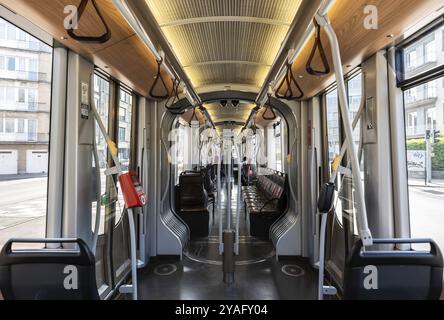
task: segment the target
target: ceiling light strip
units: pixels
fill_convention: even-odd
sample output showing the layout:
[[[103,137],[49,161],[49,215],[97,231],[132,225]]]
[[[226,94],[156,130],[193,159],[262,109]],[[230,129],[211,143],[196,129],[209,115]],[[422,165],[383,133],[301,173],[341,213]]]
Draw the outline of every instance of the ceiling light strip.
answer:
[[[184,68],[188,68],[205,66],[219,64],[237,64],[255,66],[271,67],[271,65],[265,63],[248,61],[236,60],[214,60],[210,61],[206,61],[194,63],[184,66],[182,67]]]
[[[206,16],[204,17],[198,17],[178,20],[167,22],[160,24],[161,29],[162,28],[174,27],[192,24],[205,23],[230,22],[239,22],[254,23],[271,25],[284,26],[289,27],[290,25],[288,22],[271,19],[266,18],[243,16]]]

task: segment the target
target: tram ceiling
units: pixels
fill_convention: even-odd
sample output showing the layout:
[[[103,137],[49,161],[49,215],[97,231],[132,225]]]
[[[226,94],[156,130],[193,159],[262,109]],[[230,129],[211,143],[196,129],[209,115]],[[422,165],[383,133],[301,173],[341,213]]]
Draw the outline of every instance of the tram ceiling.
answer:
[[[187,74],[198,92],[205,92],[209,86],[214,90],[222,90],[229,84],[231,90],[245,89],[247,87],[250,91],[257,92],[265,79],[299,9],[310,1],[302,0],[261,0],[257,1],[245,0],[201,0],[197,1],[189,0],[146,0],[146,3]]]
[[[184,70],[191,80],[198,93],[211,92],[222,90],[239,90],[257,93],[267,83],[270,70],[279,69],[285,60],[277,57],[286,56],[288,49],[293,48],[298,39],[288,39],[293,26],[301,27],[304,12],[315,1],[309,0],[144,0],[131,3],[152,12],[160,29],[167,39]],[[96,0],[111,31],[111,39],[103,44],[82,44],[70,39],[64,27],[65,7],[73,4],[73,0],[0,0],[0,4],[21,15],[48,33],[68,47],[91,61],[115,78],[121,81],[142,95],[149,96],[149,89],[154,81],[157,65],[153,53],[146,47],[121,15],[111,0]],[[349,71],[380,49],[390,44],[421,21],[422,17],[441,8],[444,1],[414,0],[376,0],[372,3],[378,10],[378,30],[368,30],[363,27],[364,9],[368,3],[364,0],[342,0],[333,2],[328,14],[339,39],[345,71]],[[333,73],[323,78],[309,75],[305,68],[315,37],[310,37],[297,56],[292,69],[306,97],[312,96],[335,81]],[[89,4],[79,25],[79,33],[99,34],[103,32],[93,8]],[[321,36],[328,59],[331,59],[330,47],[323,32]],[[319,65],[319,58],[316,54],[314,65]],[[162,71],[164,78],[169,79],[167,73]]]

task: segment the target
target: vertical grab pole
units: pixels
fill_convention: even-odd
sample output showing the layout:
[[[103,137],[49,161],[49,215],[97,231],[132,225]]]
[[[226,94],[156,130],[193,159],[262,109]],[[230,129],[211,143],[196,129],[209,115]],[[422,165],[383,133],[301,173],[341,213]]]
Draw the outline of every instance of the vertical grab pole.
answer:
[[[222,195],[221,176],[221,167],[222,143],[223,142],[219,141],[219,145],[217,149],[217,203],[217,210],[219,217],[219,254],[222,255],[223,253],[223,221],[221,209],[222,199],[221,200]]]
[[[232,228],[231,217],[231,194],[232,194],[231,190],[232,182],[231,184],[232,171],[232,147],[233,149],[232,140],[232,136],[233,136],[231,131],[226,130],[223,135],[224,151],[224,157],[227,167],[227,228],[223,232],[223,281],[228,284],[234,283],[235,261],[235,232]]]
[[[239,141],[235,141],[235,146],[237,155],[238,171],[238,177],[237,196],[236,217],[235,238],[235,254],[239,256],[239,238],[240,216],[241,194],[241,185],[242,187],[241,178],[241,158],[240,160],[241,154],[241,145],[242,137],[240,140],[240,144],[238,143]]]
[[[130,208],[128,210],[127,208],[129,224],[130,232],[130,242],[131,250],[130,254],[131,262],[131,268],[132,282],[131,287],[132,299],[134,300],[138,300],[137,277],[137,263],[136,240],[136,233],[134,217],[133,210],[134,209]]]
[[[340,104],[341,116],[344,127],[347,148],[351,161],[353,178],[356,191],[357,201],[357,221],[359,232],[359,234],[364,246],[371,246],[373,242],[372,236],[368,226],[367,215],[364,195],[363,190],[363,186],[360,175],[358,155],[353,140],[352,126],[349,117],[349,108],[342,65],[338,40],[334,30],[331,25],[327,16],[317,14],[316,19],[319,25],[323,27],[328,37],[331,46],[333,62],[337,83],[339,100]]]
[[[319,258],[319,266],[318,287],[318,300],[323,300],[324,292],[324,275],[325,253],[325,245],[326,229],[328,213],[321,213],[321,222],[320,237]]]
[[[227,175],[226,179],[227,191],[227,225],[226,230],[232,230],[231,215],[232,212],[231,207],[231,199],[232,191],[231,193],[232,163],[232,144],[231,142],[232,132],[228,130],[223,133],[224,154],[225,164],[227,169],[226,171]]]

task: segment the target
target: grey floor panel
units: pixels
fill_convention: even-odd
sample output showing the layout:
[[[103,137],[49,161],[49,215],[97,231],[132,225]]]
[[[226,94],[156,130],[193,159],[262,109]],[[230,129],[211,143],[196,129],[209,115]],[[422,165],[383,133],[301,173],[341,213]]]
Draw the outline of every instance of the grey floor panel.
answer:
[[[236,267],[235,283],[231,285],[223,283],[222,267],[209,264],[194,262],[185,257],[183,261],[178,261],[162,259],[152,263],[150,267],[140,272],[139,277],[139,294],[141,299],[152,300],[270,300],[297,300],[316,299],[316,287],[317,275],[305,260],[294,258],[284,259],[278,262],[273,257],[262,263]],[[154,274],[153,270],[160,264],[176,264],[177,271],[170,276],[162,276]],[[303,269],[304,273],[298,277],[290,276],[282,272],[282,267],[288,264],[297,265]]]
[[[299,300],[316,299],[317,293],[317,273],[304,258],[282,258],[277,262],[271,242],[257,239],[248,235],[243,206],[240,211],[240,254],[236,258],[235,282],[229,286],[223,282],[222,263],[222,258],[219,254],[218,235],[218,213],[211,229],[210,237],[191,241],[184,252],[184,257],[182,261],[165,258],[155,258],[146,269],[139,271],[139,298],[145,300]],[[237,188],[233,188],[232,200],[232,212],[236,213],[236,194]],[[291,274],[292,267],[285,268],[286,273],[282,271],[283,267],[288,265],[295,265],[299,272],[297,276]],[[223,221],[226,221],[226,215],[227,209],[225,204],[222,209]],[[165,270],[167,275],[159,275],[158,270]],[[176,269],[174,273],[167,272]],[[159,267],[164,264],[165,268]]]

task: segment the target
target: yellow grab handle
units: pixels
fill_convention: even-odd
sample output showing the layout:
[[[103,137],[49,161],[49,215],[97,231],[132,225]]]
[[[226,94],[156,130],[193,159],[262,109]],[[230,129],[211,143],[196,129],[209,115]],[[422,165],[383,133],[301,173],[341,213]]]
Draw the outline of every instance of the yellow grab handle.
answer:
[[[332,163],[332,169],[333,171],[337,171],[340,165],[341,161],[341,157],[338,155],[337,155]]]
[[[116,146],[115,142],[110,139],[108,139],[107,144],[109,149],[109,153],[110,152],[112,156],[117,157],[118,151],[118,150]]]

